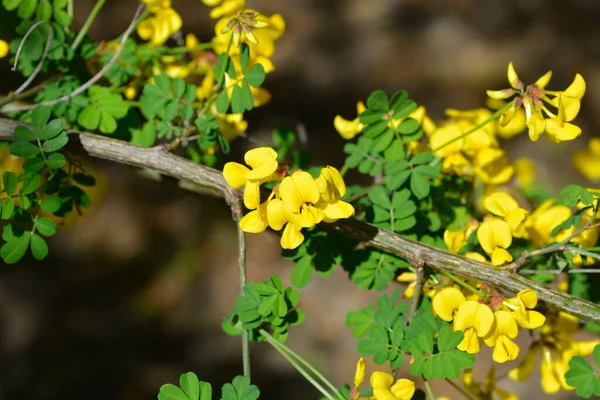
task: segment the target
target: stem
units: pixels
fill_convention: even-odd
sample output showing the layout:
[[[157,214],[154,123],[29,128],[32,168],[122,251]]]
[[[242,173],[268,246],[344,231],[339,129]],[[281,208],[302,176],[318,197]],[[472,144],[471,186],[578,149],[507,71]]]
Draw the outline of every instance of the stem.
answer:
[[[343,400],[344,398],[339,392],[337,388],[328,380],[315,368],[309,363],[288,347],[287,346],[271,336],[270,334],[265,331],[261,329],[260,332],[263,337],[274,347],[281,353],[286,355],[300,362],[303,366],[300,367],[293,364],[296,368],[300,372],[306,377],[308,373],[304,368],[308,369],[311,373],[329,388],[339,399]],[[287,356],[286,359],[289,360]]]
[[[446,271],[441,270],[440,272],[448,277],[456,283],[461,286],[467,289],[481,297],[485,294],[480,290],[476,288],[452,274]]]
[[[71,20],[72,24],[74,23],[74,0],[68,0],[67,7],[67,11],[68,15]]]
[[[435,400],[435,395],[434,395],[432,390],[429,384],[428,380],[427,380],[424,378],[423,377],[425,387],[428,394],[429,399],[431,400]]]
[[[460,140],[476,131],[494,120],[498,118],[506,111],[512,107],[512,101],[505,105],[505,106],[498,110],[488,118],[466,132],[458,136],[436,148],[431,150],[434,153],[438,151],[459,140]]]
[[[247,281],[246,264],[246,251],[245,234],[240,227],[239,223],[242,217],[242,212],[243,208],[241,199],[239,200],[233,205],[234,209],[234,214],[236,223],[238,244],[238,261],[239,269],[240,293],[242,294]],[[242,334],[242,349],[243,375],[246,377],[251,378],[251,371],[249,345],[249,336],[248,331],[244,330]]]
[[[415,289],[411,303],[409,308],[405,316],[406,319],[409,323],[416,312],[421,295],[422,287],[423,287],[424,269],[421,265],[415,268],[416,276],[416,284]]]
[[[16,71],[17,66],[20,55],[21,52],[24,44],[31,33],[39,26],[44,23],[48,23],[47,21],[43,20],[41,20],[32,25],[26,33],[20,43],[15,56],[15,61],[13,66],[11,69],[13,72]],[[53,29],[49,25],[49,30]]]
[[[446,377],[445,381],[449,383],[453,388],[459,392],[469,400],[476,400],[473,396],[450,379]]]
[[[600,260],[600,254],[595,253],[591,252],[586,249],[584,249],[577,247],[571,246],[567,246],[568,250],[579,254],[583,256],[586,256],[591,257],[595,259]]]
[[[591,274],[600,273],[600,269],[589,269],[586,268],[582,269],[558,270],[522,270],[518,273],[522,275],[545,274],[553,274],[557,275],[561,273],[576,274]]]
[[[341,169],[340,172],[341,176],[343,177],[349,169],[348,165],[346,164],[344,164]]]
[[[106,0],[98,0],[94,7],[90,13],[84,24],[79,32],[70,48],[74,52],[78,46],[83,39],[90,28],[92,24],[97,17],[102,8],[106,2]]]
[[[48,34],[45,46],[43,52],[42,56],[35,69],[30,76],[19,88],[14,91],[13,96],[17,96],[25,90],[30,85],[40,72],[47,57],[52,40],[54,35],[52,26],[48,23]],[[13,71],[17,64],[15,59],[15,63]],[[22,43],[26,40],[24,36]],[[45,20],[40,22],[46,22]]]

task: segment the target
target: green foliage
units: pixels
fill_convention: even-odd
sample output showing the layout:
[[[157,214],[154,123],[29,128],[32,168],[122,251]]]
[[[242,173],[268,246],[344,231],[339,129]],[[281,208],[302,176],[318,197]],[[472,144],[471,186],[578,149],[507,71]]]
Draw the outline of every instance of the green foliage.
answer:
[[[80,113],[77,120],[78,124],[89,131],[93,131],[99,129],[101,133],[109,134],[113,133],[117,128],[117,123],[116,119],[121,119],[126,115],[129,108],[128,104],[124,102],[120,94],[111,92],[109,88],[98,86],[92,86],[89,90],[89,102]]]
[[[67,27],[71,25],[71,19],[65,9],[69,0],[3,0],[2,5],[9,11],[16,10],[18,17],[26,20],[32,18],[35,20],[50,20],[52,17],[60,26]]]
[[[271,277],[270,282],[254,283],[248,283],[243,290],[243,294],[237,297],[232,311],[223,324],[223,329],[226,333],[234,335],[241,334],[243,330],[249,331],[251,340],[260,340],[261,336],[259,332],[260,329],[269,329],[277,340],[285,343],[288,333],[288,326],[297,325],[303,322],[305,318],[304,313],[297,306],[299,299],[299,293],[291,287],[285,288],[277,275]]]
[[[569,362],[569,370],[564,374],[568,385],[575,386],[577,395],[584,398],[588,398],[595,394],[596,396],[600,396],[600,378],[597,377],[597,372],[583,357],[575,356]],[[594,347],[593,355],[596,366],[600,366],[600,345]]]
[[[47,107],[37,107],[30,114],[32,129],[21,125],[16,128],[13,136],[15,140],[9,146],[11,155],[25,159],[22,174],[4,170],[2,177],[2,189],[0,193],[0,218],[11,221],[4,228],[2,238],[5,242],[0,250],[0,255],[5,263],[12,264],[18,262],[25,254],[29,247],[35,259],[44,259],[48,253],[48,246],[43,236],[49,237],[56,233],[56,224],[53,219],[39,214],[42,212],[59,217],[67,217],[74,207],[80,208],[89,205],[89,199],[78,185],[89,186],[94,184],[93,178],[85,173],[78,165],[69,165],[69,172],[64,171],[67,164],[65,156],[58,152],[66,145],[69,139],[60,119],[50,119],[51,110]]]
[[[192,372],[189,372],[180,376],[180,385],[166,384],[160,387],[158,398],[160,400],[212,400],[212,387],[210,383],[198,380],[197,375]],[[236,376],[231,383],[227,383],[223,385],[220,400],[255,400],[259,398],[260,392],[256,385],[251,385],[247,377]]]

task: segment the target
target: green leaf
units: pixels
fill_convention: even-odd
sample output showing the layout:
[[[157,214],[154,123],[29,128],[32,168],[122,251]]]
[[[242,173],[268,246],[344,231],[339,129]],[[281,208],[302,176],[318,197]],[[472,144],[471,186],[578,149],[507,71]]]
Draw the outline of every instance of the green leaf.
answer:
[[[0,207],[0,219],[6,220],[10,219],[13,215],[15,208],[13,200],[9,198],[4,200],[4,201]]]
[[[42,211],[50,213],[53,213],[61,208],[61,201],[60,197],[56,196],[48,196],[41,201],[40,207]]]
[[[60,134],[64,129],[62,121],[58,119],[54,119],[42,128],[39,132],[39,138],[43,140],[48,140],[53,138]]]
[[[431,152],[424,152],[416,155],[410,159],[410,163],[414,165],[417,164],[425,164],[429,163],[435,159],[435,155]]]
[[[577,395],[584,398],[589,398],[594,394],[596,381],[595,372],[591,365],[583,358],[579,356],[574,356],[569,362],[569,369],[565,374],[566,382],[570,385],[575,387]]]
[[[229,107],[229,99],[226,91],[222,91],[219,95],[216,102],[216,106],[217,112],[222,114],[226,113]]]
[[[158,398],[160,400],[190,400],[183,390],[176,386],[171,384],[166,384],[161,386],[159,391]]]
[[[297,261],[294,267],[290,278],[291,282],[295,287],[302,288],[306,286],[311,280],[313,271],[312,260],[312,256],[304,256]]]
[[[2,0],[2,4],[7,11],[12,11],[18,7],[22,0]]]
[[[409,99],[402,104],[403,105],[394,110],[393,119],[400,119],[408,117],[410,114],[418,108],[417,104],[412,100]]]
[[[399,133],[404,135],[407,134],[411,134],[417,131],[420,127],[419,122],[412,118],[408,118],[403,121],[398,125],[397,130]]]
[[[37,0],[22,0],[18,10],[17,15],[22,19],[27,19],[31,18],[35,11],[37,4]]]
[[[153,146],[156,140],[156,129],[154,124],[146,122],[141,129],[132,129],[131,131],[132,137],[130,141],[133,144],[144,147],[149,147]]]
[[[395,111],[396,111],[402,108],[408,98],[408,92],[404,90],[400,90],[402,91],[397,91],[392,97],[390,100],[390,108]]]
[[[55,234],[56,230],[56,226],[55,222],[51,219],[46,217],[42,217],[37,220],[36,224],[36,228],[42,235],[47,236],[51,236]]]
[[[7,193],[8,196],[12,196],[15,193],[18,181],[17,177],[15,173],[11,171],[4,171],[3,174],[3,191]]]
[[[384,156],[386,160],[394,161],[403,160],[406,156],[404,147],[404,143],[400,140],[394,140],[390,146],[384,151]]]
[[[40,157],[35,157],[27,160],[23,164],[23,170],[24,172],[33,173],[37,173],[41,171],[45,166],[46,164],[44,160]]]
[[[34,192],[39,186],[41,182],[41,177],[39,174],[35,173],[29,173],[25,178],[23,181],[23,185],[21,190],[21,194],[26,195]]]
[[[387,186],[389,190],[395,190],[402,186],[411,175],[411,171],[410,170],[407,170],[400,172],[393,175],[388,175],[384,178]]]
[[[370,96],[368,97],[367,102],[367,109],[375,111],[388,111],[389,105],[387,96],[384,91],[380,90],[375,90],[377,91],[372,92]]]
[[[50,117],[51,109],[45,106],[39,106],[34,108],[31,114],[31,119],[34,131],[39,134],[48,121]]]
[[[42,146],[42,150],[46,153],[51,153],[59,150],[65,146],[68,142],[68,137],[67,133],[63,131],[57,136],[52,139],[45,141]]]
[[[58,169],[62,168],[65,164],[66,163],[66,159],[64,155],[60,153],[52,153],[47,156],[48,168],[53,169]]]
[[[34,233],[31,237],[30,244],[32,254],[35,259],[39,260],[43,260],[48,254],[48,247],[46,241],[39,235]]]
[[[200,392],[200,384],[198,378],[193,372],[189,372],[181,375],[180,380],[180,387],[187,395],[191,400],[198,400]]]
[[[349,327],[353,327],[353,336],[358,339],[362,339],[368,334],[369,330],[372,326],[375,313],[375,308],[371,305],[359,311],[351,311],[347,313],[345,321],[345,325]]]
[[[265,77],[265,73],[264,68],[261,63],[255,63],[245,74],[245,78],[252,87],[256,88],[260,86],[264,81]]]
[[[428,180],[422,175],[415,170],[413,170],[411,174],[410,185],[411,190],[414,195],[419,199],[423,199],[429,194],[430,190],[430,184]]]
[[[418,165],[413,169],[421,175],[427,177],[434,179],[435,179],[439,178],[441,173],[441,169],[440,165],[433,167],[435,166],[425,165]]]
[[[29,158],[37,155],[40,151],[39,147],[35,145],[28,142],[22,141],[17,141],[10,144],[10,154],[17,157],[25,157]]]
[[[375,153],[382,152],[388,148],[392,142],[395,136],[393,130],[388,128],[382,135],[375,139],[371,150]]]
[[[247,43],[242,43],[240,47],[240,62],[242,69],[242,71],[246,71],[248,64],[250,56],[250,49]]]
[[[24,126],[20,125],[15,128],[15,130],[13,134],[13,138],[22,141],[26,142],[36,140],[36,136],[35,135],[31,130]]]
[[[182,97],[185,91],[185,89],[186,85],[184,80],[180,78],[174,78],[172,81],[172,86],[173,96],[177,98],[178,98]]]
[[[13,264],[19,261],[24,255],[26,251],[29,246],[30,238],[31,237],[29,233],[24,233],[24,234],[11,240],[6,242],[0,249],[0,257],[8,264]]]
[[[52,14],[52,6],[49,1],[50,0],[40,0],[40,2],[37,8],[36,17],[37,20],[48,20],[51,18]]]
[[[367,109],[362,113],[360,114],[359,119],[362,124],[365,124],[369,125],[381,120],[384,117],[385,113],[384,111],[375,111]]]
[[[363,133],[365,136],[370,138],[374,138],[380,135],[388,129],[389,122],[385,120],[381,120],[371,124],[370,124],[363,129]]]
[[[381,185],[375,185],[369,190],[368,195],[369,199],[371,200],[373,204],[378,205],[386,209],[390,209],[392,206],[387,190]]]
[[[89,130],[94,130],[99,129],[102,133],[109,134],[114,132],[117,128],[116,119],[122,118],[128,113],[129,105],[123,101],[121,94],[112,92],[109,88],[100,86],[93,86],[88,90],[90,102],[79,115],[77,121],[80,125]],[[159,77],[164,75],[155,76],[155,82],[159,82]],[[159,110],[164,105],[157,102]],[[146,92],[146,88],[148,85],[144,88],[144,95]],[[167,86],[168,84],[168,76],[167,79]]]
[[[260,394],[259,389],[254,385],[250,385],[249,378],[240,376],[238,376],[233,379],[232,385],[228,383],[222,386],[222,393],[221,400],[257,400]]]

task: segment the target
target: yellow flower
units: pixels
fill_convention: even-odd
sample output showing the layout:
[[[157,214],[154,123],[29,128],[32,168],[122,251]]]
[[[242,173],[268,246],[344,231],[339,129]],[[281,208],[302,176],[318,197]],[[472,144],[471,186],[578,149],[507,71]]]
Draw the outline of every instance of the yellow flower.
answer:
[[[357,390],[358,391],[364,382],[366,370],[366,364],[365,359],[361,357],[358,362],[356,368],[356,370],[354,378],[354,386]]]
[[[485,343],[490,347],[494,347],[493,356],[493,360],[499,363],[515,360],[518,356],[520,350],[517,344],[512,341],[518,334],[518,327],[515,319],[512,313],[502,310],[498,310],[494,312],[495,320],[495,326],[484,339]]]
[[[334,126],[342,138],[349,140],[353,138],[358,134],[361,133],[364,128],[364,125],[360,123],[359,116],[367,109],[362,101],[358,101],[357,104],[357,117],[352,121],[344,119],[341,115],[337,115],[334,119]]]
[[[478,228],[478,223],[474,218],[459,231],[452,231],[446,230],[444,233],[444,242],[449,251],[453,253],[458,253],[467,243],[468,239],[472,233]]]
[[[573,162],[576,169],[587,179],[595,182],[600,181],[600,138],[591,138],[586,149],[575,152],[573,158]]]
[[[542,203],[530,216],[528,227],[528,234],[534,248],[538,248],[542,246],[553,242],[563,236],[564,236],[564,233],[559,233],[556,238],[551,236],[551,233],[553,229],[561,224],[571,216],[571,212],[569,208],[563,205],[554,205],[555,200],[549,199]]]
[[[216,34],[213,45],[214,50],[218,51],[219,44],[224,44],[225,35],[232,31],[231,41],[235,48],[239,48],[243,41],[249,44],[258,45],[259,42],[255,35],[254,29],[265,28],[269,26],[268,20],[257,11],[249,9],[239,10],[235,16],[227,16],[217,23],[216,30]],[[227,36],[226,42],[229,46],[229,36]],[[250,49],[252,54],[252,49]]]
[[[324,217],[324,213],[315,206],[319,201],[320,197],[320,192],[314,178],[308,172],[302,171],[295,171],[292,175],[284,178],[279,186],[279,195],[283,203],[286,219],[298,227],[304,228],[311,227],[322,221]]]
[[[526,223],[528,216],[528,211],[520,207],[514,198],[508,194],[503,192],[496,192],[484,198],[484,206],[488,211],[496,216],[501,217],[509,225],[512,236],[519,238],[527,238]]]
[[[261,183],[272,179],[278,167],[277,154],[274,150],[268,147],[260,147],[246,152],[244,159],[247,165],[251,167],[250,169],[238,163],[232,162],[226,163],[223,170],[223,174],[225,179],[230,186],[235,189],[240,188],[249,182],[256,183]]]
[[[373,389],[373,397],[377,400],[409,400],[413,397],[415,390],[415,383],[407,379],[399,379],[394,383],[393,377],[387,373],[376,371],[371,375],[370,382]]]
[[[243,114],[217,114],[216,119],[219,125],[217,129],[220,135],[224,137],[229,143],[234,139],[239,136],[241,132],[245,132],[247,128],[248,124],[243,118]]]
[[[563,91],[551,91],[545,89],[550,80],[552,72],[548,71],[534,83],[525,87],[523,83],[519,78],[511,61],[508,66],[507,75],[511,88],[495,91],[487,91],[488,96],[494,99],[507,99],[516,95],[513,101],[511,109],[504,114],[499,121],[500,125],[505,126],[516,117],[521,106],[524,108],[526,124],[529,130],[530,139],[535,142],[543,133],[547,133],[548,139],[554,142],[559,142],[573,140],[582,133],[580,128],[570,123],[578,114],[581,100],[586,90],[586,83],[581,75],[577,74],[569,87]],[[549,110],[543,102],[556,108],[556,114]]]
[[[348,218],[354,214],[354,207],[350,204],[338,199],[346,194],[346,187],[342,177],[338,170],[331,166],[327,166],[321,169],[319,177],[315,180],[320,194],[320,199],[315,206],[323,212],[323,221],[329,223],[334,222],[339,219],[344,218]]]
[[[480,344],[479,339],[488,335],[493,327],[495,318],[493,313],[489,306],[471,300],[463,302],[459,307],[454,322],[454,330],[464,332],[464,338],[457,348],[470,354],[474,354],[480,352]]]
[[[522,157],[514,161],[513,165],[516,179],[518,184],[521,189],[527,189],[535,181],[536,175],[536,168],[532,161],[526,157]]]
[[[175,33],[181,29],[182,25],[182,20],[180,16],[176,11],[169,7],[165,8],[160,7],[152,8],[153,14],[144,20],[138,25],[137,30],[138,35],[144,40],[148,40],[151,46],[158,46],[164,43]]]
[[[231,16],[237,13],[245,8],[246,4],[246,0],[201,0],[204,4],[211,7],[216,7],[211,10],[209,15],[211,19],[215,19],[220,18],[224,16]]]
[[[416,286],[416,282],[417,276],[415,272],[402,272],[395,280],[402,283],[408,283],[408,284],[403,295],[404,298],[412,298],[415,292]]]
[[[491,218],[487,217],[480,225],[477,231],[477,235],[480,245],[487,254],[491,256],[491,261],[492,265],[498,266],[513,260],[512,256],[506,250],[512,243],[512,237],[510,227],[508,223],[498,218],[493,217]]]
[[[537,302],[537,293],[533,290],[527,289],[519,292],[516,297],[506,299],[504,303],[512,312],[519,325],[528,329],[534,329],[543,325],[546,319],[542,314],[531,309],[536,308]]]
[[[466,302],[465,296],[463,294],[460,290],[454,287],[446,287],[434,295],[432,302],[432,306],[434,313],[442,319],[449,322],[453,320],[457,311],[462,304]]]
[[[2,58],[6,57],[9,52],[10,49],[8,44],[6,41],[2,40],[0,40],[0,58]]]
[[[504,151],[500,149],[488,147],[489,148],[484,148],[477,153],[474,161],[475,173],[484,183],[496,185],[508,182],[511,178],[514,172],[513,167],[509,164]]]

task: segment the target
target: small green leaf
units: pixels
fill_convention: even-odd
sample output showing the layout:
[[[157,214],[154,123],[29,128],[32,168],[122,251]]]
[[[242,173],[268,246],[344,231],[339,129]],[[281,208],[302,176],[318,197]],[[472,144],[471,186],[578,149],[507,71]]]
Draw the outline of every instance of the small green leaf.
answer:
[[[48,155],[47,160],[48,164],[48,168],[53,169],[58,169],[62,168],[65,164],[66,163],[66,159],[64,155],[60,153],[52,153]]]
[[[158,400],[191,400],[183,391],[183,390],[176,386],[171,384],[166,384],[161,386],[159,392],[158,396]]]
[[[229,107],[229,99],[226,91],[222,91],[219,95],[216,102],[216,106],[217,112],[222,114],[226,113]]]
[[[397,130],[399,133],[404,135],[407,134],[411,134],[417,131],[420,127],[419,122],[412,118],[408,118],[403,121],[398,125]]]
[[[35,157],[29,159],[23,163],[23,168],[24,172],[34,173],[38,173],[39,172],[44,168],[46,163],[45,162],[41,157]]]
[[[429,163],[435,159],[435,155],[431,152],[427,152],[419,153],[410,159],[410,163],[414,165],[417,164],[425,164]]]
[[[17,177],[15,173],[11,171],[4,171],[3,174],[3,191],[7,193],[8,196],[12,196],[15,193],[18,181]]]
[[[60,134],[64,129],[62,121],[58,119],[54,119],[42,128],[39,132],[39,138],[43,140],[48,140],[53,138]]]
[[[13,215],[15,207],[12,199],[10,198],[9,198],[4,200],[4,201],[0,207],[0,219],[6,220],[10,219]]]
[[[7,11],[12,11],[18,7],[22,0],[2,0],[2,4]]]
[[[189,372],[181,375],[180,380],[180,386],[182,390],[186,393],[190,400],[198,400],[200,393],[200,384],[198,378],[193,372]]]
[[[310,281],[312,277],[313,269],[312,261],[312,257],[307,255],[299,259],[294,267],[290,278],[292,285],[301,288],[305,287]]]
[[[380,206],[386,209],[390,209],[392,206],[387,190],[381,185],[375,185],[369,190],[368,195],[369,199],[371,200],[373,204]]]
[[[100,110],[96,107],[90,104],[81,111],[77,119],[77,123],[88,130],[95,130],[99,127],[101,117]]]
[[[264,68],[261,63],[257,63],[251,67],[246,73],[245,78],[252,87],[256,88],[260,86],[264,81],[265,77],[265,73]]]
[[[247,43],[242,43],[240,47],[240,62],[242,69],[242,71],[246,71],[248,64],[250,56],[250,49]]]
[[[375,90],[377,91],[372,92],[370,96],[368,97],[367,102],[367,109],[375,111],[388,111],[389,105],[387,96],[384,91],[380,90]]]
[[[48,196],[41,201],[40,207],[42,211],[50,213],[53,213],[61,208],[61,201],[60,197],[56,196]]]
[[[56,226],[55,222],[51,219],[46,217],[42,217],[37,220],[36,224],[36,228],[42,235],[47,236],[51,236],[55,234],[56,230]]]
[[[31,130],[24,126],[20,125],[15,128],[15,130],[13,134],[13,138],[18,140],[27,142],[30,141],[36,140],[36,136],[35,135]]]
[[[26,195],[34,192],[39,186],[41,182],[41,177],[39,174],[35,173],[29,173],[26,177],[23,182],[23,185],[21,190],[21,194]]]
[[[10,154],[17,157],[27,157],[27,158],[35,156],[39,154],[40,150],[37,146],[28,142],[22,141],[17,141],[10,144]]]
[[[52,7],[49,1],[50,0],[40,0],[40,2],[37,8],[36,17],[37,20],[48,20],[51,18],[52,14]]]
[[[254,385],[250,385],[249,378],[240,376],[238,376],[233,379],[232,385],[228,383],[222,386],[222,393],[221,400],[256,400],[259,398],[260,392],[258,388]]]
[[[176,78],[172,80],[172,86],[173,96],[177,98],[178,98],[182,97],[185,91],[185,81],[180,78]]]
[[[36,9],[37,3],[38,0],[22,0],[18,10],[17,15],[22,19],[27,19],[31,18],[34,13]]]
[[[591,365],[583,358],[575,355],[569,362],[569,369],[565,374],[566,382],[570,385],[575,387],[577,395],[588,399],[593,393],[594,395],[596,381],[595,372]]]
[[[42,146],[42,150],[46,153],[49,153],[57,151],[64,147],[68,142],[68,137],[67,133],[63,131],[59,135],[52,139],[45,141]]]
[[[418,171],[413,170],[411,174],[410,185],[411,190],[414,195],[419,199],[423,199],[429,194],[430,190],[430,184],[428,180],[422,175],[417,172]]]
[[[6,242],[0,249],[0,257],[8,264],[13,264],[19,261],[24,255],[26,251],[29,246],[30,238],[31,237],[29,233],[24,233],[23,235]]]
[[[31,119],[34,131],[39,134],[48,121],[50,117],[51,109],[45,106],[39,106],[34,108],[31,115]]]
[[[32,254],[35,259],[40,260],[44,259],[48,254],[48,247],[46,241],[39,235],[34,233],[31,237],[30,245]]]
[[[373,319],[375,314],[375,310],[373,306],[369,306],[359,311],[350,311],[346,316],[345,325],[349,327],[353,327],[353,336],[358,339],[362,339],[368,334],[369,330],[373,323]]]

